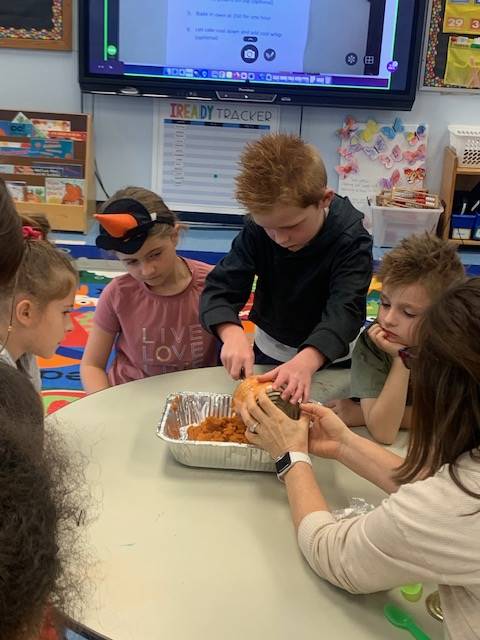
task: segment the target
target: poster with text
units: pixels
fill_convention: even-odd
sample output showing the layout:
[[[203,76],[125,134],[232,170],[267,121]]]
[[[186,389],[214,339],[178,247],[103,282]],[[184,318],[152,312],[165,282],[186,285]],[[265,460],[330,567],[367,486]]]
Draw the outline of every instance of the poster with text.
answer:
[[[266,134],[279,132],[279,108],[274,106],[194,101],[163,101],[158,103],[155,119],[154,133],[152,189],[161,194],[170,208],[178,211],[241,215],[245,213],[235,199],[235,186],[234,179],[238,171],[238,161],[245,144],[258,139]]]

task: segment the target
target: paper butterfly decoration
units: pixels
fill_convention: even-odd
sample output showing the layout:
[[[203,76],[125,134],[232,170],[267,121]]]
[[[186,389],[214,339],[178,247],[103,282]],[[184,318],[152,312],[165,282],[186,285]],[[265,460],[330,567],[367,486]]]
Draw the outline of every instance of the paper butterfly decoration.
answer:
[[[414,151],[405,151],[403,154],[403,158],[407,161],[410,166],[416,163],[414,162],[425,160],[426,156],[426,145],[422,144]]]
[[[337,150],[340,156],[348,160],[349,160],[353,157],[354,151],[355,150],[350,147],[338,147],[338,149]]]
[[[404,132],[405,128],[403,124],[401,119],[397,117],[394,121],[392,127],[388,126],[381,127],[381,133],[386,136],[389,140],[393,140],[397,134],[400,134]]]
[[[359,151],[363,150],[363,145],[356,136],[355,136],[351,138],[349,146],[349,151],[353,153],[359,152]]]
[[[339,175],[341,179],[345,179],[349,175],[354,174],[358,172],[358,164],[353,157],[347,164],[341,165],[336,166],[335,169]]]
[[[380,127],[379,127],[378,123],[374,120],[368,120],[365,129],[360,132],[359,135],[360,138],[367,143],[372,141],[375,135],[378,131]]]
[[[421,124],[417,128],[415,132],[406,132],[405,135],[407,141],[410,146],[414,146],[423,139],[425,138],[426,134],[426,129],[427,131],[426,125]]]
[[[374,144],[371,146],[367,146],[363,148],[364,153],[368,156],[369,159],[374,161],[378,158],[379,154],[386,150],[386,145],[385,141],[381,135],[378,135],[375,140]]]
[[[379,161],[386,167],[384,168],[391,169],[393,166],[393,158],[387,155],[380,155],[379,157]]]
[[[399,145],[395,145],[392,150],[391,154],[394,161],[398,162],[402,161],[403,157],[403,153],[401,148]]]
[[[359,126],[356,120],[351,116],[347,116],[344,122],[343,127],[336,131],[337,136],[343,139],[349,139],[355,131],[357,131]]]
[[[396,186],[400,180],[401,176],[399,170],[395,169],[392,174],[390,178],[382,178],[379,182],[381,189],[389,190]],[[407,169],[404,170],[407,171]]]
[[[426,171],[424,167],[419,167],[415,169],[409,168],[405,168],[404,173],[406,177],[408,183],[411,184],[418,182],[422,182],[425,178],[426,174]]]
[[[353,146],[359,150],[363,149],[364,143],[360,137],[358,132],[351,137],[350,142],[350,146]]]

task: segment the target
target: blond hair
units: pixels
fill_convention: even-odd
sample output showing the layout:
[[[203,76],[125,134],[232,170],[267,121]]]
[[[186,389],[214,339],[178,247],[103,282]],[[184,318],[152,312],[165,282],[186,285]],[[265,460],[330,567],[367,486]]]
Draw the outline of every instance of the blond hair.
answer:
[[[272,134],[263,136],[260,140],[247,144],[240,158],[241,171],[236,180],[236,198],[250,213],[263,214],[271,212],[276,203],[304,208],[319,203],[324,197],[327,184],[327,175],[324,163],[316,148],[306,143],[299,136],[286,134]]]
[[[378,276],[383,283],[393,287],[404,286],[419,283],[424,287],[433,301],[447,288],[465,279],[465,270],[459,258],[455,247],[447,241],[433,235],[426,233],[422,235],[412,235],[402,240],[399,244],[385,255],[381,263]]]
[[[78,273],[71,260],[66,253],[58,249],[47,239],[46,235],[51,227],[44,216],[21,217],[23,228],[31,228],[39,237],[28,236],[24,238],[24,248],[22,260],[14,278],[11,282],[0,289],[3,307],[9,307],[12,295],[28,295],[42,308],[54,300],[59,300],[67,296],[72,289],[78,285]]]

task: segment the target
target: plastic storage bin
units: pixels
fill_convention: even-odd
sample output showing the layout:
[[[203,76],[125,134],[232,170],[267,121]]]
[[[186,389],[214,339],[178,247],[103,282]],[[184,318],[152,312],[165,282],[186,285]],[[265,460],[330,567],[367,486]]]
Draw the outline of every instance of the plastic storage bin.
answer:
[[[477,215],[455,214],[452,217],[452,238],[457,239],[466,240],[471,238],[473,233],[474,228],[476,223]]]
[[[443,212],[443,208],[433,209],[417,209],[389,207],[385,207],[374,205],[372,209],[373,235],[374,245],[380,247],[390,247],[394,246],[404,238],[414,234],[421,234],[425,232],[435,233],[441,213]]]
[[[480,167],[480,126],[464,125],[449,125],[448,128],[450,136],[450,145],[455,148],[458,158],[459,165],[471,167]]]

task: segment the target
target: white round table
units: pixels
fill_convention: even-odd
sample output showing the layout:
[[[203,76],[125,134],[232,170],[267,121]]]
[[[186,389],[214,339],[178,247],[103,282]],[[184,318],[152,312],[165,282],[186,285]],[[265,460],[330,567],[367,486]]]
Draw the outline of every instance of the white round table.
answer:
[[[183,466],[173,459],[166,443],[157,437],[156,430],[167,394],[179,391],[231,393],[235,385],[221,367],[170,374],[129,383],[82,399],[58,411],[50,422],[63,432],[72,448],[80,448],[88,458],[87,478],[100,515],[89,527],[90,554],[94,561],[90,570],[93,588],[80,622],[114,640],[194,640],[259,640],[317,640],[324,637],[339,640],[407,639],[407,632],[392,627],[383,616],[383,604],[392,600],[411,613],[433,640],[443,638],[442,625],[429,616],[423,602],[408,604],[397,591],[354,597],[328,584],[313,573],[298,550],[284,486],[272,474],[200,469]],[[346,507],[351,497],[361,497],[376,505],[384,496],[383,492],[333,461],[318,459],[313,463],[323,491],[332,509]],[[313,396],[320,399],[337,394],[345,378],[345,372],[326,371],[319,375]]]

